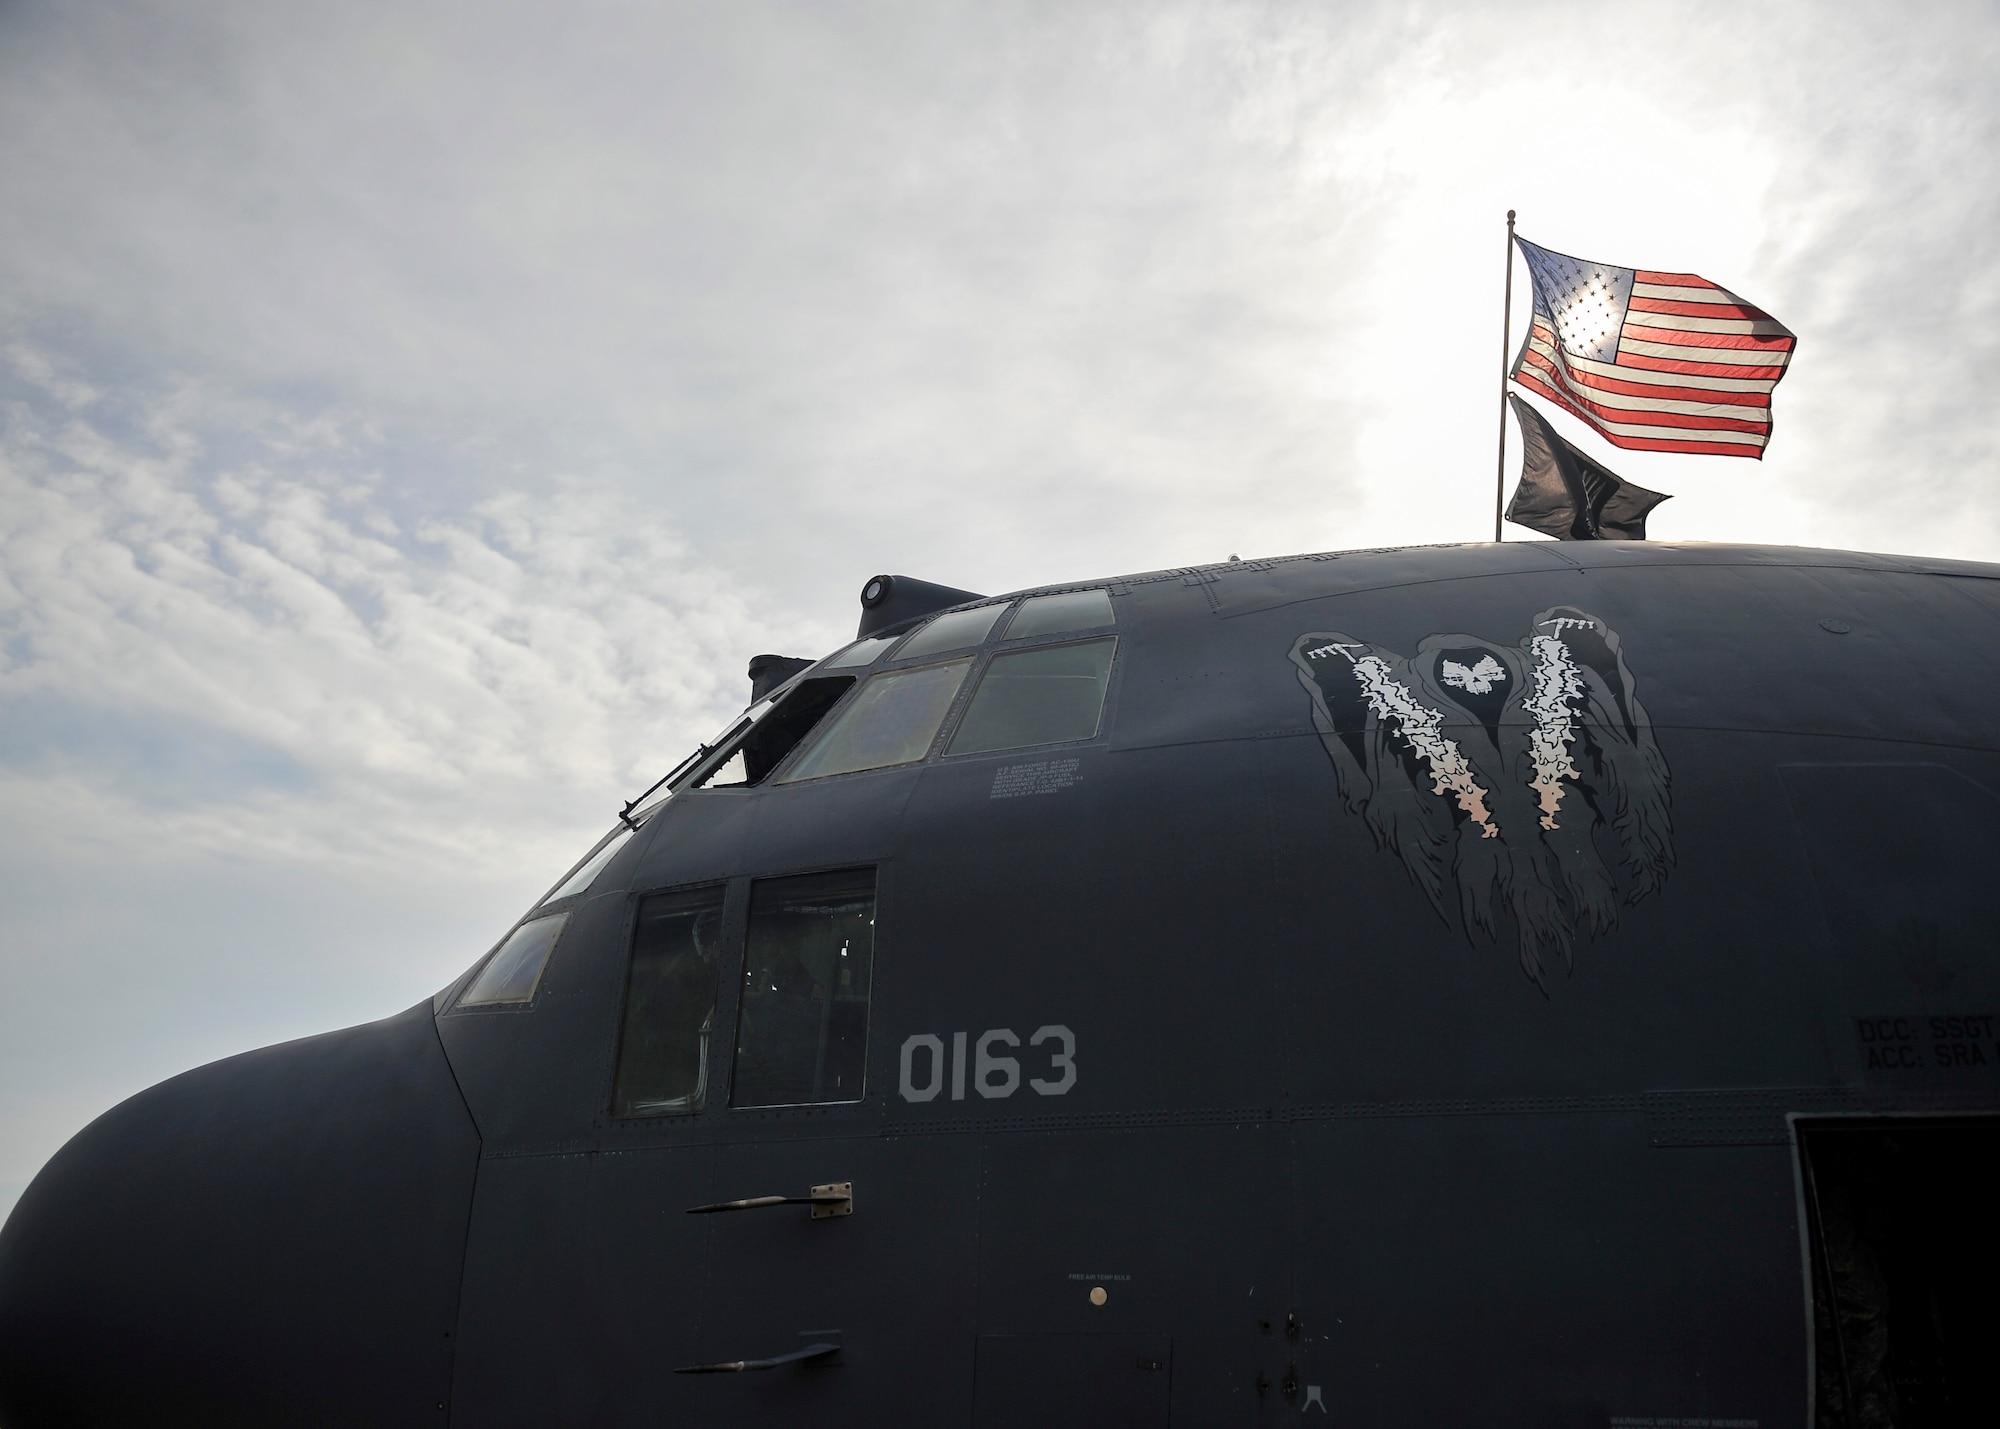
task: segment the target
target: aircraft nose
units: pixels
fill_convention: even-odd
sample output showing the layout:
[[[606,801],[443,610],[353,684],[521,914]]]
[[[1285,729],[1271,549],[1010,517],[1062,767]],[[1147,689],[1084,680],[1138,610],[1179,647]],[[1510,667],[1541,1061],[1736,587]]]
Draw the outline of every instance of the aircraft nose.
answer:
[[[79,1424],[445,1424],[447,1417],[456,1295],[480,1143],[440,1047],[428,1002],[390,1019],[231,1058],[171,1079],[117,1106],[72,1138],[30,1185],[0,1232],[0,1423],[12,1429]]]

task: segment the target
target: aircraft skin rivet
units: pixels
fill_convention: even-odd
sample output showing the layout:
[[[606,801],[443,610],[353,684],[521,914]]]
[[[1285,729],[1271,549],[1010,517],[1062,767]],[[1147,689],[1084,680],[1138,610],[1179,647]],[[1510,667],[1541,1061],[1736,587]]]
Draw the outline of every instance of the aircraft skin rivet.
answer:
[[[1102,1306],[1108,1301],[1108,1293],[1102,1285],[1093,1287],[1089,1293],[1089,1300],[1095,1306]]]

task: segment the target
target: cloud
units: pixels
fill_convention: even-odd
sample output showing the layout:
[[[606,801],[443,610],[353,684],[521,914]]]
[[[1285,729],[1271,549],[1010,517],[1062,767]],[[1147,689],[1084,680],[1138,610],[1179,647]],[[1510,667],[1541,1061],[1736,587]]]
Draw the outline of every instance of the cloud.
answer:
[[[401,514],[382,494],[374,440],[334,414],[301,424],[286,410],[184,388],[124,402],[122,439],[95,418],[95,388],[24,358],[0,433],[1,706],[13,711],[5,744],[16,776],[61,782],[95,808],[171,823],[178,841],[302,858],[516,857],[520,834],[506,820],[553,823],[569,834],[587,806],[608,823],[615,790],[634,789],[746,698],[746,656],[787,636],[755,607],[755,587],[697,557],[667,519],[577,476],[558,479],[544,497],[502,490],[450,516]],[[840,638],[831,620],[795,620],[790,636],[816,651]],[[227,424],[229,454],[211,433]]]

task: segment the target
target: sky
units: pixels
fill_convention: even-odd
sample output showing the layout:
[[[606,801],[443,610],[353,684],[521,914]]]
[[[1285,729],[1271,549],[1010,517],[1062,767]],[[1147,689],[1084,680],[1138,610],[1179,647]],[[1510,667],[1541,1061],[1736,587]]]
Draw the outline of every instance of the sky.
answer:
[[[821,655],[851,634],[865,577],[886,570],[984,592],[1258,555],[1491,537],[1506,209],[1536,243],[1604,262],[1698,272],[1771,311],[1799,336],[1765,461],[1615,452],[1560,415],[1561,431],[1635,482],[1675,495],[1651,520],[1658,539],[1774,542],[2000,560],[2000,8],[1992,4],[1017,4],[326,4],[0,0],[0,1215],[65,1139],[125,1095],[208,1059],[397,1012],[453,979],[610,824],[615,809],[741,707],[751,654]]]

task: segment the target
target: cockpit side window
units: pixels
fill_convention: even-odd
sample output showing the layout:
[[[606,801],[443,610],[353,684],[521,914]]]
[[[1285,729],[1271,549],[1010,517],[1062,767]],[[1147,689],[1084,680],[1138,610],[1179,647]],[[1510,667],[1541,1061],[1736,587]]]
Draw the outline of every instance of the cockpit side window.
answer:
[[[858,1101],[862,1099],[875,924],[875,870],[862,869],[755,881],[751,891],[731,1102],[735,1107],[761,1107]]]
[[[838,713],[777,783],[785,784],[808,779],[915,762],[925,757],[971,666],[970,658],[941,664],[896,670],[876,675]]]
[[[613,1092],[613,1116],[626,1117],[693,1113],[701,1109],[707,1098],[712,1033],[720,980],[724,885],[659,894],[642,900],[638,909]]]
[[[999,653],[991,659],[947,749],[949,755],[975,754],[1092,739],[1099,729],[1117,641],[1115,636],[1071,643],[1035,646]]]
[[[496,949],[459,998],[457,1008],[531,1004],[550,955],[570,915],[566,912],[524,922]]]

